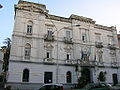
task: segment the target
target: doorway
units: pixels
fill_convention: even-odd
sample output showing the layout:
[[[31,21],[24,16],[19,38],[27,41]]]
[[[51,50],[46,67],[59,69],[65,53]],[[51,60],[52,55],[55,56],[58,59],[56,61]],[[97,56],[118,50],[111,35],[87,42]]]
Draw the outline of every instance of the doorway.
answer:
[[[115,72],[113,75],[112,73],[113,81],[113,85],[116,85],[118,82],[117,74]]]
[[[44,83],[52,83],[52,72],[44,72]]]

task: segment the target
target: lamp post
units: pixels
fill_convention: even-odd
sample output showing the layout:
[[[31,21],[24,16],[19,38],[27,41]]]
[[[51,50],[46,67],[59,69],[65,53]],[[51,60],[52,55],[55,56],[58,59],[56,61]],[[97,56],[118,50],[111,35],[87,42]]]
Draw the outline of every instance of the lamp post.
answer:
[[[59,49],[58,43],[60,42],[58,41],[59,39],[58,35],[59,37],[59,32],[65,28],[73,27],[76,26],[74,27],[79,27],[81,25],[75,24],[76,25],[72,25],[70,26],[64,27],[58,30],[58,29],[52,33],[57,32],[57,58],[56,65],[57,63],[56,68],[56,82],[58,85],[58,77],[59,73],[58,75],[59,64],[58,59],[59,61],[58,55],[59,57],[58,53],[59,55],[58,51],[59,52],[58,48]]]

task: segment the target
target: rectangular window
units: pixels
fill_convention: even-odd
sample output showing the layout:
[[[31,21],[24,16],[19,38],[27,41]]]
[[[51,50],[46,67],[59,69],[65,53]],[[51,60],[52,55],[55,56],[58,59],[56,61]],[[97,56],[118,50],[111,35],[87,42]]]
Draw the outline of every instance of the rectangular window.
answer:
[[[95,41],[97,42],[101,42],[101,35],[100,34],[96,34],[95,37]]]
[[[108,44],[113,44],[113,38],[114,37],[110,36],[108,38]]]
[[[47,59],[48,58],[52,58],[52,51],[47,51],[46,54]]]
[[[51,53],[47,52],[47,58],[50,58],[50,54]]]
[[[89,40],[88,36],[89,38],[89,30],[87,29],[80,29],[80,35],[81,33],[80,39],[83,43],[87,43],[88,39]]]
[[[30,59],[30,54],[31,50],[30,49],[26,49],[25,52],[25,57],[26,59]]]
[[[70,60],[71,58],[69,52],[67,55],[67,60]]]
[[[52,31],[48,31],[48,36],[52,36]]]
[[[82,39],[82,41],[85,42],[85,36],[83,34]]]
[[[30,34],[32,33],[32,25],[27,25],[27,33]]]
[[[69,40],[71,37],[71,32],[70,31],[66,31],[66,36]]]
[[[69,54],[67,54],[67,60],[69,60]]]
[[[52,28],[47,28],[47,33],[49,37],[51,37],[53,33],[52,30],[53,32]]]

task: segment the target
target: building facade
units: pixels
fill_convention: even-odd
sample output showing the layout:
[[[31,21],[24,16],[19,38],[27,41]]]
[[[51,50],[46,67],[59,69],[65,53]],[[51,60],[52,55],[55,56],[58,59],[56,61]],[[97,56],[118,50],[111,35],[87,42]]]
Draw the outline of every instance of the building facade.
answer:
[[[77,84],[78,79],[81,75],[81,69],[84,67],[88,68],[90,75],[89,73],[90,82],[94,81],[95,82],[99,81],[97,80],[98,76],[100,72],[106,72],[106,83],[115,83],[120,82],[119,63],[119,57],[118,59],[119,49],[118,42],[116,32],[116,28],[112,26],[110,27],[105,26],[96,24],[94,20],[90,18],[85,17],[72,14],[69,18],[62,17],[49,14],[47,9],[45,5],[29,2],[24,1],[20,0],[18,4],[15,5],[15,21],[13,33],[12,38],[12,43],[9,64],[9,68],[8,75],[7,84],[12,86],[12,88],[35,88],[45,83],[60,83],[64,85],[66,87],[72,87],[76,84]]]

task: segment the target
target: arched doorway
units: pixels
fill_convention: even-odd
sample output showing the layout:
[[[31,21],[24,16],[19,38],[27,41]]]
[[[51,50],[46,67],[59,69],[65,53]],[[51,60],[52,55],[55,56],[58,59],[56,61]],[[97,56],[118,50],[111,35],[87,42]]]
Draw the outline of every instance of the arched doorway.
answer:
[[[24,69],[23,72],[23,80],[21,81],[25,82],[29,82],[29,70],[28,69]]]

